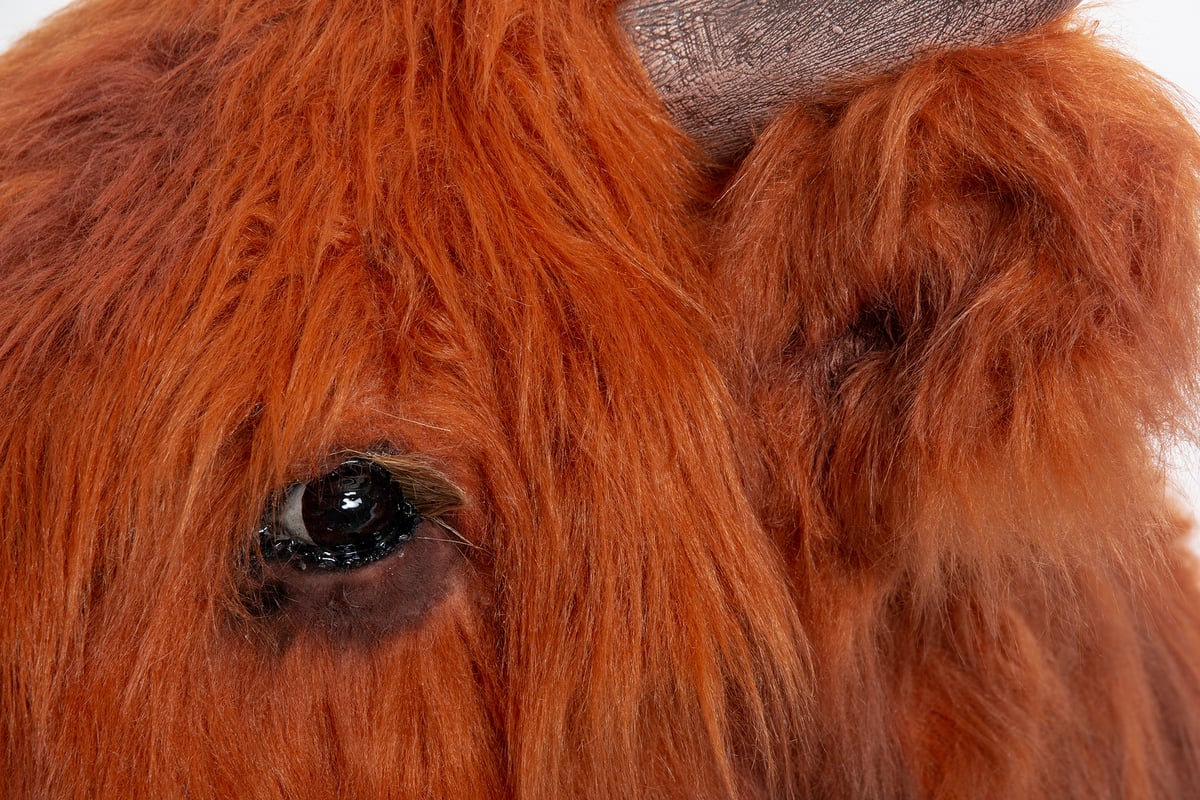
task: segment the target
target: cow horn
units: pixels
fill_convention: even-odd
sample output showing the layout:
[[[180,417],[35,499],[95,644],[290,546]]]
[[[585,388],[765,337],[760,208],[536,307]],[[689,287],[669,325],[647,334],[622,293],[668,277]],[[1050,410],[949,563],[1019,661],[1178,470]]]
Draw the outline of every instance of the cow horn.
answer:
[[[756,135],[781,107],[852,75],[881,72],[929,50],[997,41],[1033,29],[1077,5],[1078,0],[703,0],[627,0],[618,7],[618,15],[662,101],[679,126],[717,162],[728,162],[744,152]]]

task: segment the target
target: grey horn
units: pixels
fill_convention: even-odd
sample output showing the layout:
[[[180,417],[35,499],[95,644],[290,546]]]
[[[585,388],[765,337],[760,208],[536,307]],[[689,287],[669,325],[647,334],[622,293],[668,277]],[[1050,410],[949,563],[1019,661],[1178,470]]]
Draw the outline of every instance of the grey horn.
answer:
[[[1077,5],[1078,0],[836,0],[821,2],[806,0],[628,0],[617,12],[664,104],[677,123],[716,161],[728,161],[743,153],[759,130],[785,105],[853,75],[882,72],[928,51],[996,41],[1036,28]]]

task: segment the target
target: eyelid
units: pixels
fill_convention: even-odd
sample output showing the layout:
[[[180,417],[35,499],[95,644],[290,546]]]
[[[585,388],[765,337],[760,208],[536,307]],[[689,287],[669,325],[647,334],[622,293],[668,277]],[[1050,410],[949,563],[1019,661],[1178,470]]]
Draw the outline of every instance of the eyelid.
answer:
[[[387,470],[400,487],[406,498],[420,515],[426,518],[433,519],[467,506],[467,498],[451,480],[427,461],[419,456],[371,452],[361,453],[355,452],[347,454],[370,461]]]

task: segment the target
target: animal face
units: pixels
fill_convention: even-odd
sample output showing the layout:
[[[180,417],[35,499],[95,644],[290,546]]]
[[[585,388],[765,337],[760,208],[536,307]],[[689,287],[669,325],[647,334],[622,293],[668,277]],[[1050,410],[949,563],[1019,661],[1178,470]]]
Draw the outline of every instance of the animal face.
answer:
[[[0,61],[0,512],[5,796],[16,797],[733,797],[949,795],[1028,796],[1037,787],[1188,785],[1199,738],[1182,710],[1200,708],[1198,611],[1145,448],[1147,430],[1173,417],[1163,404],[1186,373],[1196,265],[1194,133],[1128,66],[1065,29],[855,83],[783,115],[734,173],[711,169],[665,115],[610,11],[576,3],[226,0],[151,4],[110,0],[68,14]],[[1095,729],[1141,760],[1114,778]]]
[[[544,20],[510,5],[447,9],[336,2],[291,7],[244,3],[115,12],[100,33],[47,60],[32,46],[9,57],[6,81],[25,102],[6,111],[5,189],[5,461],[10,488],[2,522],[12,554],[4,595],[22,606],[9,618],[10,756],[21,763],[16,793],[191,794],[485,797],[511,790],[533,794],[729,793],[757,777],[755,731],[796,714],[801,635],[790,610],[781,560],[769,547],[741,485],[734,441],[740,419],[712,354],[716,334],[695,291],[701,269],[683,210],[692,198],[682,141],[657,112],[611,22],[583,9],[557,9]],[[367,500],[398,491],[412,507],[399,538],[358,566],[276,554],[270,544],[287,535],[287,508],[357,462],[370,476]],[[83,777],[45,772],[77,758],[91,765]],[[60,87],[50,96],[32,90],[53,72]],[[62,20],[60,34],[100,13]]]

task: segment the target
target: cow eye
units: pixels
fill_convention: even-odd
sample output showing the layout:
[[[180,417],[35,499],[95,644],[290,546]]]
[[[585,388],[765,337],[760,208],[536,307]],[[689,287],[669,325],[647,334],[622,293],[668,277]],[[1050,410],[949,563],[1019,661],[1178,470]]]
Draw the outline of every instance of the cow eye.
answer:
[[[409,540],[421,518],[387,469],[366,459],[350,459],[328,474],[316,480],[292,485],[265,515],[259,536],[261,550],[266,561],[285,562],[299,569],[335,571],[352,569],[384,558]]]

